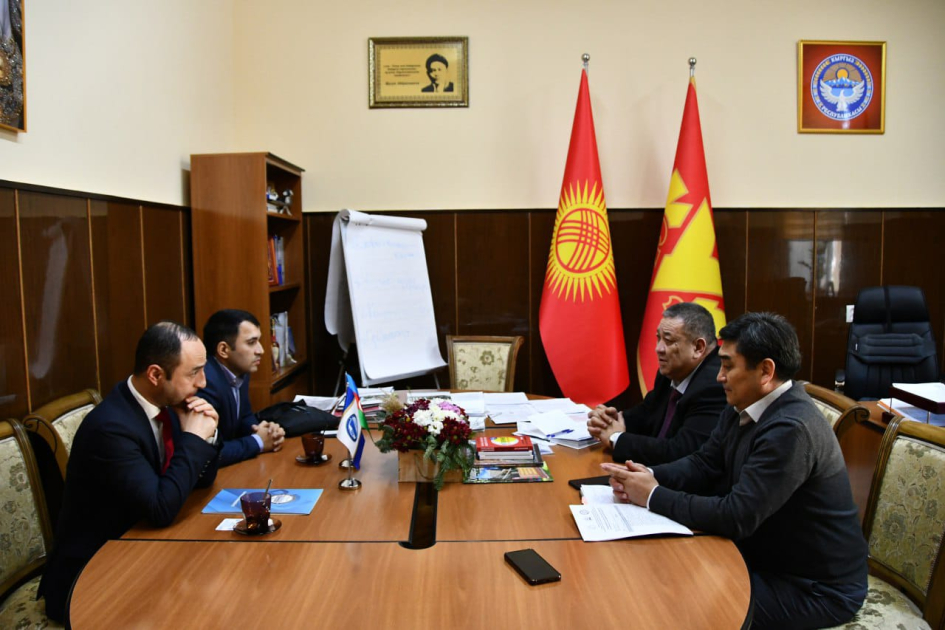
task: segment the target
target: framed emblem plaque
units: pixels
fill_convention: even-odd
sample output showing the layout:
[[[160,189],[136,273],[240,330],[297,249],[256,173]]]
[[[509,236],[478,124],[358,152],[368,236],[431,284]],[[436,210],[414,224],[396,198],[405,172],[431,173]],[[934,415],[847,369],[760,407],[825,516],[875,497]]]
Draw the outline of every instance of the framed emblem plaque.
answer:
[[[812,41],[800,40],[798,44],[798,133],[850,133],[883,134],[885,129],[886,42],[828,41]]]
[[[411,37],[407,38],[369,38],[369,108],[416,107],[468,107],[469,97],[468,68],[468,37]]]

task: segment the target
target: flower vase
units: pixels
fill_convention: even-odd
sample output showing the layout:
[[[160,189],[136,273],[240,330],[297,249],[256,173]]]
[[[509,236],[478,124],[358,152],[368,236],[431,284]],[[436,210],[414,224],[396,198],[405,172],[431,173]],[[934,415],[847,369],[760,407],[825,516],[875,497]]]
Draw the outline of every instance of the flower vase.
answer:
[[[440,463],[424,458],[424,451],[417,449],[402,453],[398,452],[398,481],[406,483],[432,483],[438,471]],[[444,477],[444,483],[463,482],[463,472],[460,468],[445,472]]]

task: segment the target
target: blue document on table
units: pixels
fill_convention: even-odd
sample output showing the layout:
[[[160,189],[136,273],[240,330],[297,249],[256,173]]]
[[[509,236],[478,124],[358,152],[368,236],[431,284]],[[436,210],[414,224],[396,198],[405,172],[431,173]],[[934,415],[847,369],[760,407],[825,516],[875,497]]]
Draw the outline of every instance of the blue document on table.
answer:
[[[318,489],[271,489],[271,514],[310,514],[324,490]],[[238,514],[242,513],[240,498],[243,494],[251,492],[264,492],[265,488],[228,488],[220,491],[203,509],[201,513],[229,513]]]

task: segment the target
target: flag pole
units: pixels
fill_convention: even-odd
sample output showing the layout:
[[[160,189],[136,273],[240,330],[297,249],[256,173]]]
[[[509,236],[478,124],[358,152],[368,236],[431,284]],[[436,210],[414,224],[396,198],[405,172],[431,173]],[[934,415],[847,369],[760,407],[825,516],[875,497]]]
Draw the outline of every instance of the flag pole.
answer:
[[[583,67],[583,68],[586,73],[588,71],[590,56],[587,52],[582,55]]]
[[[695,57],[690,57],[688,61],[689,62],[690,70],[690,78],[694,77],[695,67],[697,60]]]

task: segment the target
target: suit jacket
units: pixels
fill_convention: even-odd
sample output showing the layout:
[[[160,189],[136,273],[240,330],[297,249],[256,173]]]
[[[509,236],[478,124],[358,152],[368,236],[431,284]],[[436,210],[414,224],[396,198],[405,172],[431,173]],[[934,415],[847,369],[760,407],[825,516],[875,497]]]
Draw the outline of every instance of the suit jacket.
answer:
[[[125,382],[120,382],[84,420],[76,433],[69,459],[63,500],[54,547],[49,557],[40,586],[40,594],[45,595],[48,616],[56,620],[64,620],[67,597],[74,582],[83,567],[107,540],[120,538],[129,528],[142,519],[157,527],[167,527],[175,518],[193,488],[211,485],[217,472],[218,449],[196,435],[182,432],[177,416],[170,409],[175,451],[166,472],[162,475],[158,447],[148,418]]]
[[[252,426],[258,423],[249,400],[249,375],[245,376],[239,391],[241,413],[237,414],[236,405],[232,390],[223,369],[217,360],[211,357],[206,363],[205,370],[207,386],[197,394],[213,406],[219,414],[218,440],[222,442],[222,449],[220,453],[220,466],[227,466],[256,456],[260,452],[258,442],[254,439]]]
[[[833,431],[805,392],[803,383],[798,383],[774,401],[757,421],[741,426],[735,408],[727,407],[706,445],[688,457],[653,469],[659,484],[650,497],[649,509],[690,527],[735,540],[751,572],[764,571],[831,585],[845,593],[865,595],[867,582],[867,548],[861,532],[857,507],[853,500],[845,462]]]
[[[435,91],[435,86],[431,83],[431,84],[421,89],[422,92],[427,93],[431,93]],[[441,92],[454,92],[454,86],[453,82],[449,82],[446,86]]]
[[[684,457],[697,450],[709,437],[726,405],[724,390],[716,380],[720,365],[718,348],[714,348],[697,367],[684,393],[679,399],[666,437],[662,440],[657,437],[662,426],[672,389],[671,380],[661,374],[657,374],[653,390],[646,395],[642,403],[622,413],[627,431],[617,439],[613,454],[614,461],[621,463],[629,459],[649,466],[669,462]]]

